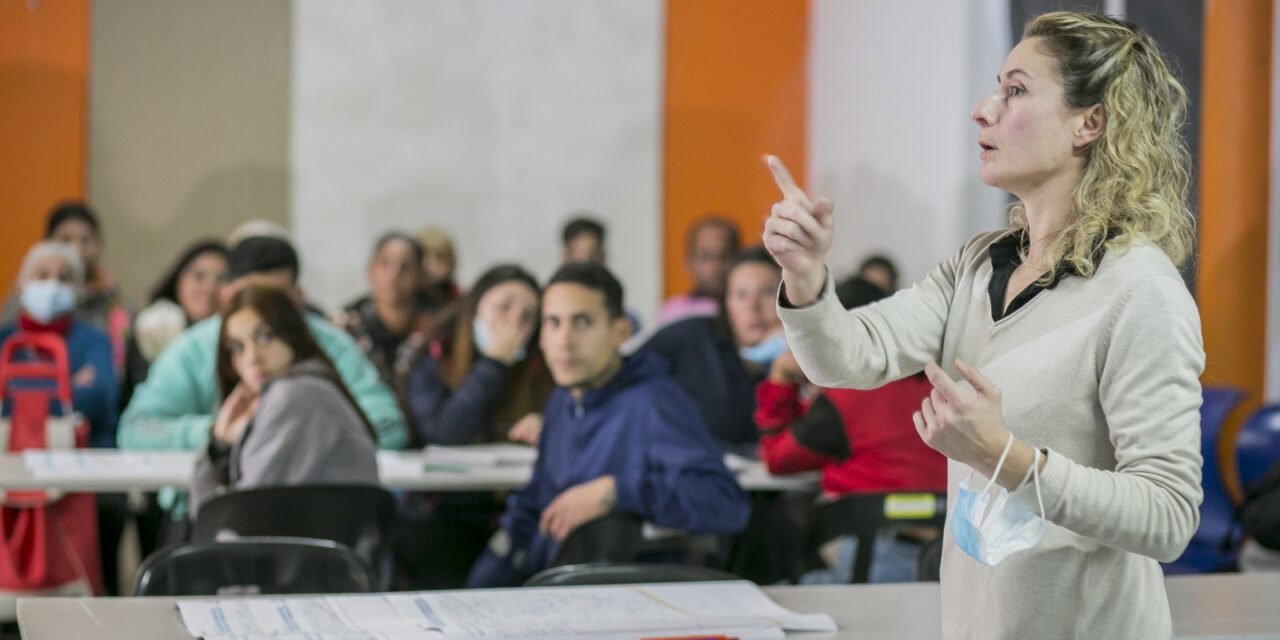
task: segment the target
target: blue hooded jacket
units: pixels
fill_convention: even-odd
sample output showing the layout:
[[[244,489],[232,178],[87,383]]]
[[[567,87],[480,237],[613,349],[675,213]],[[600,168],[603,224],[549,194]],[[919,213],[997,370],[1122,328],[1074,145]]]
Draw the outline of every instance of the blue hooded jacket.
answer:
[[[546,407],[537,460],[530,483],[510,496],[499,524],[510,537],[512,551],[524,551],[526,559],[518,573],[530,576],[550,564],[558,544],[537,532],[541,512],[567,488],[611,474],[616,480],[616,511],[634,514],[655,525],[696,534],[740,532],[746,525],[750,509],[748,496],[724,464],[720,448],[712,439],[697,407],[686,391],[668,373],[667,361],[652,353],[642,352],[625,359],[619,373],[603,387],[585,392],[579,402],[564,387],[555,389]],[[491,580],[487,577],[508,576],[514,567],[488,550],[472,572],[472,586],[493,586],[507,580]],[[501,562],[505,570],[483,565]]]

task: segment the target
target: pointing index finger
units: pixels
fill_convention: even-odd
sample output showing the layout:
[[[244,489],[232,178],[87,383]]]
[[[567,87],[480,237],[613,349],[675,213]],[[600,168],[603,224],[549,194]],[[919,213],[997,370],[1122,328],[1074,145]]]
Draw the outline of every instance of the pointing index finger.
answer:
[[[777,156],[766,154],[764,158],[773,175],[776,183],[786,199],[792,200],[808,210],[813,210],[812,202],[804,191],[798,186],[785,166]]]

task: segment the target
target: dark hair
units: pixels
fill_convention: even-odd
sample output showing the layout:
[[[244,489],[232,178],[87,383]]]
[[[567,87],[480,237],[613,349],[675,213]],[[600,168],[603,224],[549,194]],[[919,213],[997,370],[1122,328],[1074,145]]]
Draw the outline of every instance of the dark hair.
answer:
[[[740,248],[740,230],[737,223],[719,214],[712,214],[700,218],[689,227],[686,236],[686,255],[691,255],[695,247],[697,235],[704,229],[711,228],[718,228],[724,230],[730,237],[730,253],[737,253]]]
[[[150,299],[152,303],[162,299],[178,303],[177,285],[183,271],[197,258],[207,253],[216,254],[226,260],[228,255],[228,250],[222,242],[214,239],[206,239],[195,242],[185,249],[175,261],[165,275],[152,290]]]
[[[476,351],[472,326],[480,302],[485,295],[496,286],[509,282],[518,282],[526,285],[533,290],[536,296],[540,296],[540,289],[535,278],[520,266],[512,264],[501,264],[493,267],[480,276],[466,295],[458,299],[441,311],[428,330],[428,335],[446,337],[449,341],[448,366],[441,369],[441,377],[451,389],[457,389],[471,369]],[[540,323],[536,322],[529,345],[536,346]]]
[[[377,255],[384,249],[386,245],[394,241],[399,241],[408,245],[413,255],[413,259],[417,265],[421,265],[425,257],[425,250],[421,242],[412,236],[404,232],[396,230],[392,230],[384,234],[375,242],[372,254],[371,259],[376,259]]]
[[[294,248],[288,241],[278,238],[254,236],[244,239],[233,247],[228,254],[228,278],[234,280],[246,275],[286,268],[292,272],[292,278],[296,282],[300,270],[298,256]]]
[[[873,303],[890,295],[880,287],[862,277],[855,275],[844,280],[835,287],[835,294],[845,309],[851,309]]]
[[[278,339],[282,340],[292,350],[295,364],[310,359],[318,360],[327,371],[331,380],[351,405],[364,424],[371,437],[377,440],[376,432],[338,373],[332,361],[319,346],[307,324],[302,310],[296,301],[280,288],[260,285],[241,288],[232,298],[224,310],[217,346],[216,367],[220,391],[223,401],[241,381],[234,367],[226,333],[229,319],[236,313],[245,309],[251,309],[257,313]]]
[[[562,283],[575,284],[600,292],[604,298],[604,303],[610,319],[615,319],[624,316],[623,297],[623,287],[613,274],[603,265],[590,262],[575,262],[564,265],[556,271],[547,284],[547,290],[553,285]]]
[[[866,268],[880,268],[884,269],[889,273],[892,287],[896,289],[898,284],[899,274],[898,270],[894,262],[886,256],[881,254],[873,254],[862,261],[857,270],[857,274],[861,274]]]
[[[480,301],[493,288],[509,282],[525,284],[539,296],[540,290],[537,281],[529,272],[514,264],[503,264],[491,268],[481,275],[467,294],[452,303],[437,315],[428,331],[428,339],[423,348],[436,351],[438,375],[450,389],[457,390],[472,370],[477,352],[472,326]],[[499,441],[505,437],[505,430],[528,413],[541,410],[554,385],[544,364],[538,347],[540,323],[536,318],[529,339],[526,359],[512,366],[506,378],[505,387],[492,412],[495,427],[503,428],[502,433],[493,434]]]
[[[577,216],[564,225],[562,235],[562,241],[566,245],[575,238],[583,234],[590,233],[596,235],[600,242],[603,244],[606,238],[606,230],[603,224],[593,218],[584,216]]]
[[[728,281],[733,272],[739,267],[746,264],[763,264],[781,273],[781,268],[768,251],[760,244],[743,249],[733,256],[725,272],[725,282],[719,301],[719,310],[716,320],[718,329],[723,336],[732,340],[733,338],[732,326],[729,320],[727,300],[729,293]]]
[[[45,238],[52,238],[57,227],[66,222],[81,222],[89,226],[96,238],[101,239],[101,225],[96,215],[86,203],[79,201],[63,201],[54,206],[49,212],[46,225]]]

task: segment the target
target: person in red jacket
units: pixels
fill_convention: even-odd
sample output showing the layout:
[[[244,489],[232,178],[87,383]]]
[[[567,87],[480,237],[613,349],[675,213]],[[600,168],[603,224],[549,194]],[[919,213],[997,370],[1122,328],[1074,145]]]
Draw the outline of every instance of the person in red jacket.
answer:
[[[911,416],[932,388],[923,374],[914,375],[873,390],[821,389],[806,394],[808,383],[790,351],[775,359],[767,378],[756,387],[757,405],[755,420],[761,432],[759,456],[772,474],[786,474],[820,469],[822,491],[830,498],[861,492],[946,492],[946,458],[922,443],[914,427]],[[887,532],[877,538],[871,568],[870,582],[913,581],[921,540],[927,540],[931,532],[911,531]],[[888,295],[882,289],[856,276],[838,286],[836,294],[847,309],[870,304]],[[847,581],[858,541],[849,538],[840,549],[840,559],[831,573],[807,573],[806,581]]]

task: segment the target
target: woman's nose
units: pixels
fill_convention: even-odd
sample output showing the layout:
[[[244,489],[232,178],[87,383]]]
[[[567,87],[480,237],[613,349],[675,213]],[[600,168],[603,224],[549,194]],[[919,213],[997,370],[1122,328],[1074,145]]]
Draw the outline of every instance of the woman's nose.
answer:
[[[1000,98],[997,94],[992,94],[979,101],[973,108],[971,112],[971,119],[981,128],[988,127],[995,123],[998,117],[998,105]]]

